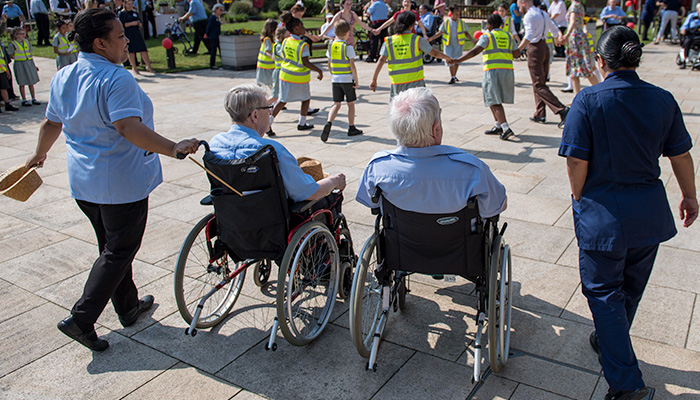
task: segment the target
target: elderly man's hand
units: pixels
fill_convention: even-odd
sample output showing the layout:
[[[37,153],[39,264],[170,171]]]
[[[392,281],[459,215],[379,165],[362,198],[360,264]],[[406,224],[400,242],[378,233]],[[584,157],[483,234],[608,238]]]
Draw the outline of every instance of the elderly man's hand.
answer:
[[[346,178],[344,174],[343,173],[339,173],[337,174],[332,176],[333,185],[335,189],[343,190],[346,186]]]

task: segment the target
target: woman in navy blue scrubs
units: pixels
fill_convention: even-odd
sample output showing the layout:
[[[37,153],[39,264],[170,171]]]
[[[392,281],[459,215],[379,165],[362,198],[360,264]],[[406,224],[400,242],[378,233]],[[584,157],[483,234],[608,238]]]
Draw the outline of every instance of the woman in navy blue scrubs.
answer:
[[[605,377],[610,387],[606,399],[643,399],[648,393],[631,344],[629,330],[649,277],[660,242],[668,240],[677,233],[663,183],[660,179],[659,156],[669,158],[683,195],[679,208],[684,227],[691,226],[698,213],[692,156],[688,153],[692,144],[677,103],[669,92],[641,80],[635,71],[642,54],[642,46],[636,33],[628,27],[618,26],[605,31],[597,43],[596,61],[605,78],[604,82],[585,89],[576,96],[570,110],[558,155],[567,157],[567,170],[571,187],[575,230],[580,250],[580,271],[583,294],[587,297],[596,327],[590,338],[591,344],[599,354]]]

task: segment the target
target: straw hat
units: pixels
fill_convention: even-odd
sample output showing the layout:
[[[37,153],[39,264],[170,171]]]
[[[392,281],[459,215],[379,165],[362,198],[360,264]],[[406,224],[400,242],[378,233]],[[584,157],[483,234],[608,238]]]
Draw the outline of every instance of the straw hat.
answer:
[[[322,166],[321,162],[315,159],[307,157],[301,157],[297,159],[297,161],[299,166],[304,172],[312,177],[316,182],[324,178],[329,176],[328,174],[323,172]]]
[[[36,171],[36,166],[28,169],[23,165],[18,165],[4,172],[0,177],[0,194],[1,194],[22,202],[26,201],[43,182],[42,180]]]

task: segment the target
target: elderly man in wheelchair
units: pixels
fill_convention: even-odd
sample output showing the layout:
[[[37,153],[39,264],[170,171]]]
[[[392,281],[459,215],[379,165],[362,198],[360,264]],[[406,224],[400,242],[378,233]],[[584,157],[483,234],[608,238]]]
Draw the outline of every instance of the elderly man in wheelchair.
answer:
[[[278,328],[292,345],[302,346],[315,339],[327,324],[337,294],[342,298],[349,296],[353,267],[356,261],[346,220],[341,211],[345,176],[340,173],[316,181],[304,172],[287,149],[277,141],[262,138],[269,127],[270,110],[264,90],[254,85],[243,85],[231,89],[225,100],[225,107],[234,122],[230,130],[213,137],[209,144],[202,142],[206,149],[203,161],[212,190],[201,204],[214,206],[214,213],[203,218],[188,236],[179,255],[175,275],[175,293],[180,314],[190,326],[185,332],[195,336],[197,328],[213,327],[227,316],[240,293],[246,270],[252,265],[255,284],[263,287],[271,272],[271,261],[275,261],[279,267],[277,287],[277,312],[266,348],[276,350],[275,338]]]
[[[404,309],[408,287],[408,278],[411,273],[422,273],[440,277],[444,274],[460,275],[476,284],[479,301],[476,322],[474,381],[481,380],[481,337],[485,323],[487,328],[490,367],[497,373],[508,358],[510,315],[510,252],[501,239],[506,226],[499,232],[497,226],[498,216],[506,207],[506,192],[485,163],[458,148],[441,145],[443,134],[439,102],[427,88],[415,88],[403,92],[393,99],[389,112],[389,125],[399,145],[396,149],[375,154],[364,171],[359,186],[356,200],[378,214],[374,233],[363,246],[355,272],[351,294],[350,313],[351,336],[360,355],[369,359],[366,368],[376,370],[377,351],[390,309]]]

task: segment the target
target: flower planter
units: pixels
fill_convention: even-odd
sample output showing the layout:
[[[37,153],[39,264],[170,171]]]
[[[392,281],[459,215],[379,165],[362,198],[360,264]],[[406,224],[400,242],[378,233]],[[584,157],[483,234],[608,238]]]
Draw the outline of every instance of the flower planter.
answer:
[[[219,37],[222,64],[225,68],[229,68],[238,70],[255,68],[257,61],[257,57],[260,46],[260,38],[256,35],[223,35]]]

